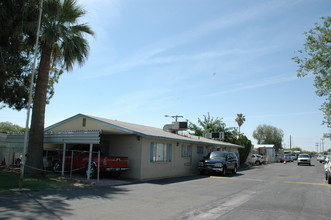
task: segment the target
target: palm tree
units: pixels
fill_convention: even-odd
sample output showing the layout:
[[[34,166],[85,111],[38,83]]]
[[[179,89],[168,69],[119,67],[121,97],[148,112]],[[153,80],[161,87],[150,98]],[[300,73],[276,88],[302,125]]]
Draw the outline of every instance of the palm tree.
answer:
[[[49,83],[50,70],[57,67],[63,68],[67,71],[72,70],[74,63],[78,62],[79,66],[83,64],[87,58],[89,47],[87,40],[84,38],[84,34],[95,35],[87,24],[78,24],[78,19],[87,13],[77,5],[75,0],[45,0],[43,7],[43,14],[41,26],[40,45],[40,60],[34,95],[28,150],[26,163],[29,167],[33,167],[41,169],[43,167],[42,163],[44,128],[45,110],[47,99],[47,95]],[[27,168],[27,172],[32,173],[36,173],[38,171]]]
[[[239,135],[240,133],[240,128],[245,121],[245,116],[241,113],[239,114],[237,114],[237,118],[234,120],[237,122],[239,129]]]

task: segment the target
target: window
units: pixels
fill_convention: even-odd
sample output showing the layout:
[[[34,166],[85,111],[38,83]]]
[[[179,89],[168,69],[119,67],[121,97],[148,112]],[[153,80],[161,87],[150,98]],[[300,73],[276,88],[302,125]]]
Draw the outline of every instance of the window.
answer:
[[[192,153],[192,146],[190,145],[184,145],[183,143],[182,148],[182,154],[181,152],[182,156],[183,157],[191,157]]]
[[[216,152],[211,152],[210,157],[210,159],[215,160],[224,160],[226,159],[228,154],[224,152],[218,151],[214,151]]]
[[[204,147],[202,146],[198,146],[197,149],[197,153],[199,154],[203,154],[204,152]]]
[[[172,156],[172,146],[171,144],[159,143],[153,142],[151,143],[150,152],[150,161],[153,162],[171,162]]]

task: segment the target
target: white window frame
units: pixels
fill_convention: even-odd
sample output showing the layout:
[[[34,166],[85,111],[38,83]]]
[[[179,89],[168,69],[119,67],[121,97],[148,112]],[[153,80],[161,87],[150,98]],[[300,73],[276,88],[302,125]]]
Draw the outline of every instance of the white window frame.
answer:
[[[202,146],[197,146],[197,154],[204,154],[204,147]]]
[[[191,157],[192,155],[192,145],[188,145],[182,144],[181,151],[181,156],[184,157]]]
[[[171,162],[172,160],[172,144],[157,142],[151,142],[150,149],[150,162],[156,163],[163,162]]]

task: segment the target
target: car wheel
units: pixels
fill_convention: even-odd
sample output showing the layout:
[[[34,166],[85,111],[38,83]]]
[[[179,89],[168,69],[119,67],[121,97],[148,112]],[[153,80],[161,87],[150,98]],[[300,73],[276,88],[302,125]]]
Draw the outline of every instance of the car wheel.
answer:
[[[15,161],[15,166],[17,167],[21,167],[21,159],[19,158],[18,157]]]
[[[331,184],[331,175],[329,173],[328,176],[328,184]]]
[[[236,164],[232,172],[234,174],[238,173],[237,172],[237,166]]]
[[[97,171],[96,173],[96,168],[95,164],[91,164],[90,171],[90,173],[88,173],[88,165],[86,168],[86,176],[90,178],[95,178]]]
[[[261,164],[260,161],[256,161],[255,163],[256,165],[260,165]]]
[[[301,163],[297,163],[298,167],[300,164]]]
[[[62,168],[61,170],[61,165],[60,161],[57,161],[53,162],[53,172],[54,172],[56,173],[61,172]]]
[[[223,171],[221,173],[222,176],[226,176],[226,167],[223,167]]]

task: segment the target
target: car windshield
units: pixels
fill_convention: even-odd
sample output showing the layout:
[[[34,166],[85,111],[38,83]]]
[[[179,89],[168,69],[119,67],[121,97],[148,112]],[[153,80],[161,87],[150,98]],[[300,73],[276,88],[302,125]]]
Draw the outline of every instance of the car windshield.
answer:
[[[226,156],[227,155],[223,152],[212,152],[210,156],[210,159],[217,160],[224,160]]]
[[[309,158],[309,155],[299,155],[299,158]]]

